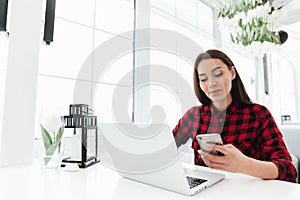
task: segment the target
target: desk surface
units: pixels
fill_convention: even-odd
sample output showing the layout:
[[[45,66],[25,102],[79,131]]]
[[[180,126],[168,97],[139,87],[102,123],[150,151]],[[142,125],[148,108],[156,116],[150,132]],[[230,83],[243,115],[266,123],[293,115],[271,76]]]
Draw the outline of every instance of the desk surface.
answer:
[[[125,179],[119,176],[117,172],[105,166],[100,163],[91,167],[75,172],[68,172],[63,170],[55,171],[42,171],[37,163],[34,164],[14,167],[0,168],[0,199],[11,200],[17,200],[21,199],[28,200],[61,200],[71,199],[74,200],[97,200],[101,199],[110,200],[127,200],[141,199],[145,200],[162,199],[183,200],[187,199],[224,200],[228,199],[232,200],[237,199],[249,200],[258,199],[270,199],[274,200],[291,199],[300,199],[300,184],[296,184],[280,181],[271,181],[263,180],[245,175],[240,174],[226,173],[226,179],[194,196],[189,197]]]

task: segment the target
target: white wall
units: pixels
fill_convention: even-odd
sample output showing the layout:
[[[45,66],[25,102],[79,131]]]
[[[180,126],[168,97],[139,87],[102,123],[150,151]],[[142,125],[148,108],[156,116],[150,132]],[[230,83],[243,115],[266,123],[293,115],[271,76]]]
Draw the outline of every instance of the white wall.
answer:
[[[33,147],[34,117],[36,93],[36,85],[38,64],[40,29],[40,23],[42,15],[42,1],[38,0],[34,0],[30,2],[13,1],[11,5],[10,28],[10,33],[8,51],[4,98],[3,121],[1,136],[2,134],[0,149],[0,166],[4,166],[31,162],[33,155]],[[24,15],[24,11],[29,12]]]
[[[6,71],[8,48],[8,38],[6,34],[7,33],[0,33],[0,57],[1,55],[0,64],[0,103],[0,140],[1,142],[2,132],[2,127],[3,109],[4,99],[5,83]]]

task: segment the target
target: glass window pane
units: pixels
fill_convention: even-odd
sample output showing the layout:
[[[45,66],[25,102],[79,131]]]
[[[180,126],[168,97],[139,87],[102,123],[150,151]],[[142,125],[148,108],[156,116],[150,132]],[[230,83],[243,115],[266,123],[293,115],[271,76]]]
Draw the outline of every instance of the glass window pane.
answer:
[[[171,15],[164,13],[159,10],[156,9],[156,8],[152,8],[154,9],[151,9],[150,18],[150,28],[158,28],[171,30],[175,31],[175,19],[173,15]]]
[[[204,34],[212,37],[213,35],[213,25],[214,23],[212,22],[213,18],[213,13],[212,8],[209,7],[205,4],[200,1],[197,1],[197,26],[200,32],[201,30],[202,32],[206,33]]]
[[[55,19],[55,25],[54,42],[49,45],[41,44],[40,48],[39,69],[39,73],[42,74],[52,75],[71,78],[77,78],[78,73],[85,61],[88,56],[92,53],[93,47],[93,29],[84,26],[69,22],[65,20],[59,19]],[[90,79],[90,73],[89,76],[85,79]],[[91,67],[91,63],[87,64]]]
[[[182,113],[180,106],[179,107],[180,103],[176,96],[176,94],[171,91],[156,85],[151,85],[150,94],[150,109],[156,106],[158,106],[164,111],[165,117],[165,122],[169,125],[171,129],[173,129],[177,123],[179,118],[178,113]],[[155,122],[155,119],[151,119],[154,120]]]
[[[176,55],[167,52],[156,50],[151,50],[150,53],[150,82],[158,82],[163,83],[174,92],[177,91],[176,74]],[[169,74],[165,77],[168,79],[163,79],[166,75],[165,73]],[[166,72],[162,73],[162,71],[161,70],[163,70]],[[160,71],[160,69],[158,68],[162,68]]]
[[[184,87],[182,83],[178,83],[178,90],[176,90],[180,93],[186,93],[192,91],[193,91],[194,86],[193,85],[193,74],[194,68],[193,63],[189,63],[179,57],[177,57],[177,81],[179,82],[179,78],[181,80],[185,83],[189,85],[189,90],[191,91],[187,91],[187,88]]]
[[[280,115],[290,115],[292,120],[295,121],[297,117],[296,114],[296,98],[295,81],[294,64],[290,60],[290,59],[286,57],[284,52],[279,52],[272,55],[272,70],[271,74],[272,80],[271,96],[272,94],[272,111],[275,113],[271,113],[274,115],[278,122],[280,122]],[[288,98],[288,103],[286,102]]]
[[[106,31],[110,33],[117,34],[128,31],[132,31],[134,27],[134,6],[132,2],[124,0],[98,0],[100,1],[96,1],[96,6],[95,11],[96,9],[95,20],[95,28],[98,29]],[[129,39],[132,39],[132,36],[130,36]]]
[[[179,0],[169,1],[165,0],[161,1],[155,0],[151,0],[151,27],[165,28],[170,30],[174,30],[178,33],[188,37],[196,43],[200,45],[204,50],[214,48],[213,33],[213,25],[212,8],[211,8],[199,1],[195,0]],[[174,102],[174,106],[172,103],[163,107],[167,112],[172,113],[172,117],[167,119],[172,128],[187,109],[182,107],[188,105],[192,107],[200,104],[196,99],[193,89],[193,63],[189,63],[181,57],[164,52],[152,50],[151,53],[150,60],[151,64],[158,64],[169,67],[171,71],[175,69],[175,78],[169,73],[167,79],[174,80],[175,84],[171,83],[166,87],[159,87],[153,83],[151,86],[151,105],[160,103],[163,104],[162,96],[166,96],[167,102]],[[150,68],[152,78],[154,72]],[[173,112],[177,109],[177,116]],[[188,90],[184,85],[186,82]],[[202,52],[196,52],[197,55]],[[178,99],[185,101],[184,103]],[[176,44],[178,41],[174,41]],[[177,48],[180,48],[179,44]]]
[[[55,13],[57,18],[61,18],[65,19],[85,25],[89,26],[93,26],[94,18],[94,8],[95,0],[62,0],[60,1],[56,1],[56,11]]]
[[[196,1],[194,0],[176,0],[176,16],[177,24],[181,24],[187,27],[189,27],[189,29],[195,30],[197,26],[197,10]]]
[[[175,8],[176,0],[151,0],[151,2],[150,3],[152,8],[156,8],[155,9],[151,9],[151,11],[156,10],[160,10],[162,12],[174,17],[175,15]]]
[[[113,122],[130,123],[132,115],[132,88],[128,87],[112,85],[102,84],[96,84],[96,88],[94,96],[94,106],[95,116],[96,114],[100,122]]]
[[[254,84],[255,77],[255,63],[254,59],[250,59],[240,54],[233,50],[226,48],[224,48],[224,53],[226,53],[230,58],[234,64],[236,68],[236,69],[239,74],[247,92],[252,101],[255,102],[256,100],[255,82]]]
[[[95,47],[93,63],[93,80],[97,82],[107,83],[114,84],[120,84],[128,86],[132,86],[132,81],[133,61],[132,44],[132,40],[126,39],[116,36],[110,35],[109,39],[104,36],[109,35],[100,31],[95,31],[95,36],[94,47]],[[127,51],[125,52],[118,51],[119,49],[126,50],[127,47]],[[108,43],[113,40],[115,42]],[[116,46],[117,43],[119,46]],[[122,48],[119,47],[122,45]]]
[[[107,67],[100,75],[99,77],[95,77],[95,73],[94,75],[95,81],[99,82],[100,83],[104,83],[119,84],[125,86],[131,86],[133,81],[132,82],[133,76],[133,57],[131,52],[130,54],[124,55],[123,56],[118,58],[109,65]],[[97,67],[95,63],[93,67]]]

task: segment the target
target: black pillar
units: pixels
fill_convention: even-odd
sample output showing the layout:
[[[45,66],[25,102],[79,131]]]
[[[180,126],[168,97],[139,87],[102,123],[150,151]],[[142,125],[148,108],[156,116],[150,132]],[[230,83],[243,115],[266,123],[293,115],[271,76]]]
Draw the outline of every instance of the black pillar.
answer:
[[[0,0],[0,31],[6,31],[7,19],[7,14],[8,4],[8,0]]]
[[[56,0],[47,0],[46,7],[45,19],[44,30],[44,37],[43,39],[46,43],[48,45],[52,42],[53,42],[54,27],[55,15],[55,10]]]

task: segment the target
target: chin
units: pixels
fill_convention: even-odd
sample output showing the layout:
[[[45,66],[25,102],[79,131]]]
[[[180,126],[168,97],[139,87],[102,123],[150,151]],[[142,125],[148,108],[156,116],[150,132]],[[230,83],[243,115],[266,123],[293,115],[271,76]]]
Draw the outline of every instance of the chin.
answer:
[[[223,96],[214,96],[209,98],[213,101],[211,102],[225,102],[226,100],[227,99]]]

